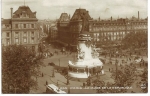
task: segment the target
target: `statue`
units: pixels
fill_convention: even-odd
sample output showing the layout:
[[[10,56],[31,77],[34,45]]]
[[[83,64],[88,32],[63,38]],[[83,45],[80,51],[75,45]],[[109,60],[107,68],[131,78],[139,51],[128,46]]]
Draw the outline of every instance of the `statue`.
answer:
[[[89,24],[88,17],[86,14],[87,13],[82,12],[84,13],[80,14],[82,21],[82,26],[81,33],[85,31],[89,31],[89,26],[88,22]]]
[[[78,55],[77,58],[79,60],[83,60],[85,55],[85,52],[82,50],[80,50],[82,49],[77,46]]]
[[[78,16],[80,17],[78,19],[82,19],[82,26],[81,26],[81,23],[79,25],[78,28],[81,28],[81,32],[79,33],[79,35],[76,41],[78,41],[76,49],[77,48],[77,54],[76,57],[75,57],[76,59],[74,59],[74,61],[71,62],[70,60],[68,64],[69,64],[69,65],[72,69],[75,69],[73,71],[68,71],[68,74],[70,77],[74,77],[74,78],[88,78],[90,75],[94,75],[95,72],[96,72],[95,70],[96,70],[96,68],[100,66],[100,67],[103,66],[103,63],[99,60],[99,58],[97,57],[97,54],[95,49],[93,49],[93,47],[91,45],[92,44],[92,39],[89,32],[89,27],[91,27],[89,26],[89,19],[90,19],[90,16],[88,15],[88,13],[86,13],[87,11],[86,12],[78,12]],[[91,69],[92,69],[92,71],[95,71],[95,72],[91,72]],[[81,69],[82,71],[79,70],[77,69]],[[104,74],[104,71],[101,72]],[[93,55],[95,56],[93,57]],[[85,85],[84,83],[83,85]],[[84,10],[81,10],[84,11]],[[92,54],[92,53],[94,53]],[[93,69],[95,69],[93,70]],[[94,73],[92,74],[92,73]],[[79,10],[80,11],[80,10]],[[94,47],[95,47],[95,46]],[[94,51],[95,50],[95,51]],[[75,70],[75,71],[74,71]],[[89,72],[90,71],[90,72]]]

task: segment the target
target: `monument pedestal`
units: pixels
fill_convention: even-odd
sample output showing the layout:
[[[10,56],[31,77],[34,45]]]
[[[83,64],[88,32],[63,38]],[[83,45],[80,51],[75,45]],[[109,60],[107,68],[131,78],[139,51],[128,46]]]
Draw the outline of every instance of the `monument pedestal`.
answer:
[[[77,45],[78,54],[76,58],[77,58],[75,62],[69,61],[68,65],[69,67],[68,75],[69,77],[80,78],[88,78],[90,76],[100,73],[102,73],[103,65],[103,64],[99,59],[97,55],[97,53],[91,45],[91,38],[89,34],[87,33],[82,33],[79,35],[78,42],[78,47]]]

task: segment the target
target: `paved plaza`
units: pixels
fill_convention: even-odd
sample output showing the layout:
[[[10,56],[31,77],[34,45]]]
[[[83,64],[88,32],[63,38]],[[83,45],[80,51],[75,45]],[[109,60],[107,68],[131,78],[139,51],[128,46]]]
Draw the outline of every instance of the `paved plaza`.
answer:
[[[68,88],[70,88],[69,93],[90,93],[88,94],[96,93],[96,90],[86,89],[81,90],[79,89],[70,89],[73,87],[82,87],[84,82],[82,81],[72,80],[74,79],[69,80],[69,84],[67,86],[67,79],[63,75],[59,73],[55,70],[54,78],[52,75],[54,68],[54,67],[47,64],[52,62],[56,65],[62,67],[67,67],[68,65],[68,61],[71,60],[73,61],[75,56],[75,53],[69,54],[70,55],[62,54],[59,49],[54,49],[56,48],[49,47],[49,50],[52,52],[58,51],[58,54],[54,54],[54,56],[47,58],[44,59],[44,63],[45,67],[41,67],[40,70],[42,74],[43,72],[43,76],[44,77],[40,76],[37,78],[38,84],[38,89],[36,90],[31,90],[30,94],[31,93],[45,93],[46,91],[46,82],[48,82],[48,84],[54,84],[59,87],[63,90],[68,93]],[[115,62],[116,58],[111,58],[112,64],[108,63],[110,62],[110,57],[108,56],[101,56],[105,61],[104,68],[105,74],[100,76],[100,79],[105,81],[106,82],[113,82],[113,78],[112,80],[110,70],[115,70]],[[118,66],[120,66],[120,64],[129,64],[134,61],[134,56],[132,56],[131,60],[126,60],[126,58],[124,57],[117,58],[118,62]],[[136,84],[135,84],[131,87],[135,87],[134,90],[138,90]],[[146,56],[142,56],[145,61],[147,58]],[[128,61],[126,63],[122,63],[122,60]],[[138,68],[140,68],[139,65],[138,66],[137,64]],[[95,78],[97,77],[92,77]],[[129,91],[130,93],[130,90]]]

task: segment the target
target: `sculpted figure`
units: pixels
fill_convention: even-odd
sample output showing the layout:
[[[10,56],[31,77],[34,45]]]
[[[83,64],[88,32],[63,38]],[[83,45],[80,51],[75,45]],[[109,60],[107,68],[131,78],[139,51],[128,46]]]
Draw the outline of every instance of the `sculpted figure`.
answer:
[[[81,33],[85,31],[88,31],[89,24],[87,23],[89,23],[88,18],[86,14],[87,13],[83,13],[81,14],[80,14],[82,21],[82,26]]]

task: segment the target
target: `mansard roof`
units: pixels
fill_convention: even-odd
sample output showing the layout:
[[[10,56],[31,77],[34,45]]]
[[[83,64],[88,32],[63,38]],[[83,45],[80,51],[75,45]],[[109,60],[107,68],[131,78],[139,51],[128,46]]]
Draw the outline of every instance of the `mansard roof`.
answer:
[[[17,18],[24,13],[28,15],[30,19],[31,18],[36,18],[36,12],[32,12],[28,6],[21,6],[17,9],[19,10],[16,10],[13,14],[13,18]]]
[[[70,18],[68,14],[66,13],[62,13],[59,19],[59,22],[65,21],[69,21]]]
[[[89,14],[89,12],[85,9],[76,9],[76,10],[73,15],[71,19],[71,21],[77,20],[81,20],[82,16],[80,16],[84,14],[86,18],[87,17],[89,20],[93,20],[92,19]]]

